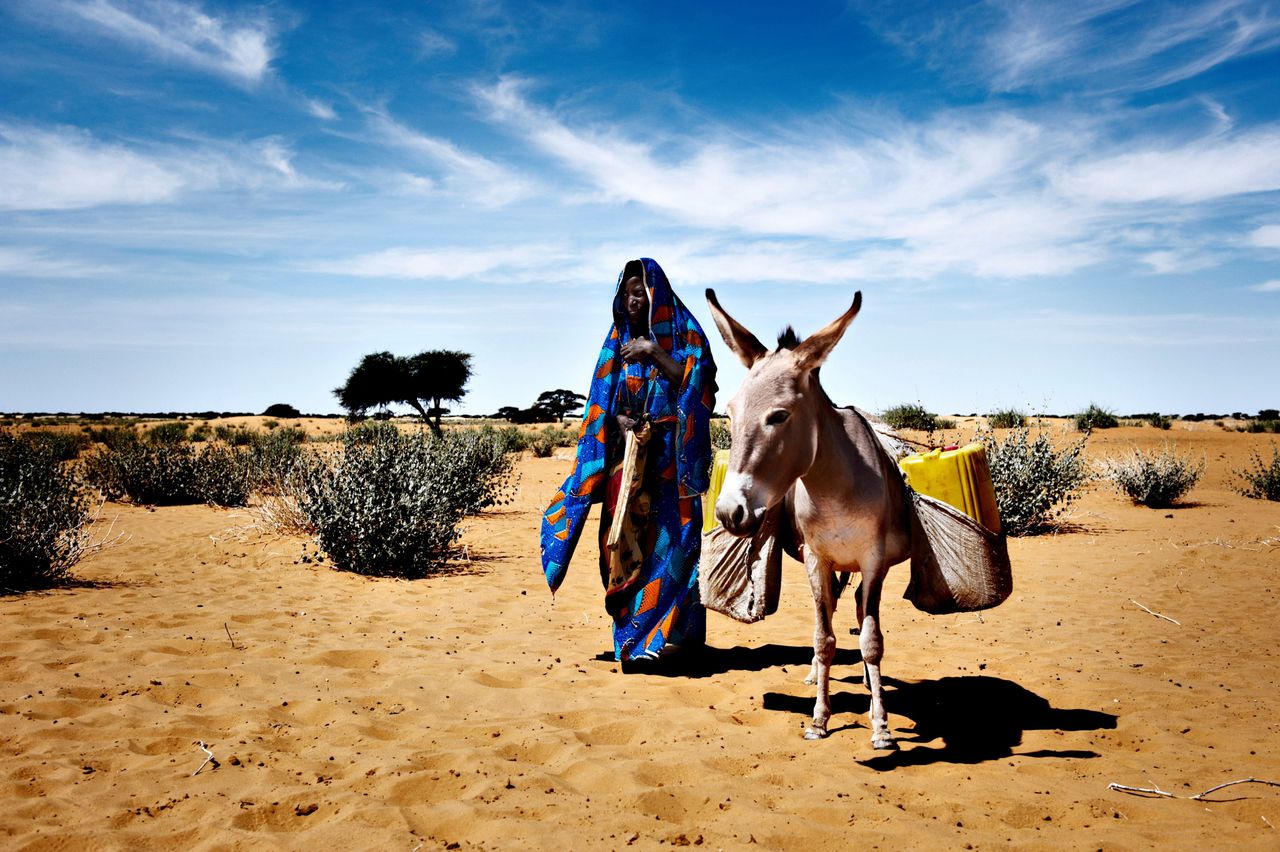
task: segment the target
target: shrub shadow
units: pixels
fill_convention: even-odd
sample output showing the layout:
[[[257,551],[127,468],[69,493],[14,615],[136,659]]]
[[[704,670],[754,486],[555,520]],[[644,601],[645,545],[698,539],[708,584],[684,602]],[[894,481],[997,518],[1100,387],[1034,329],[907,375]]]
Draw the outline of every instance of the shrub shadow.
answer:
[[[914,746],[857,761],[872,769],[883,770],[941,762],[971,764],[1013,756],[1024,757],[1092,758],[1099,756],[1095,751],[1078,749],[1014,752],[1027,730],[1090,731],[1116,728],[1116,715],[1087,709],[1054,708],[1046,699],[1012,681],[986,676],[963,676],[911,683],[885,678],[887,710],[892,714],[914,721],[913,729],[894,731],[900,745]],[[854,691],[831,692],[832,721],[840,721],[839,714],[863,715],[855,727],[865,727],[865,715],[869,709],[869,696],[860,684]],[[764,708],[806,716],[812,713],[814,696],[765,693]],[[830,731],[835,733],[855,725],[847,725]],[[941,746],[925,745],[941,740]]]

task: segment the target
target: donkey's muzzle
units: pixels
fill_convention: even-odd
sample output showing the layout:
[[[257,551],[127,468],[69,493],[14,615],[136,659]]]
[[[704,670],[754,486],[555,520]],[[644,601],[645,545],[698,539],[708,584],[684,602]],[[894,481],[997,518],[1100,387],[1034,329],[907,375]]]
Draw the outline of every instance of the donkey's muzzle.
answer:
[[[752,508],[749,498],[750,478],[730,472],[727,477],[715,507],[716,519],[730,533],[739,537],[750,537],[758,530],[763,520],[765,511],[763,506],[758,509]]]

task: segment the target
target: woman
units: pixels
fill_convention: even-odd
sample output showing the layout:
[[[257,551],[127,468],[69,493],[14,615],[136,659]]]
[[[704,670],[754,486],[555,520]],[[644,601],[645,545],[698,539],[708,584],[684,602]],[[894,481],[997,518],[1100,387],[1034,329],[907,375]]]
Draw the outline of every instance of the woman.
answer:
[[[543,516],[541,532],[542,565],[553,595],[563,580],[592,503],[605,502],[600,533],[600,565],[607,610],[614,619],[615,658],[620,661],[652,660],[704,644],[705,612],[699,600],[697,573],[702,527],[701,494],[707,489],[711,452],[708,421],[714,405],[715,367],[701,326],[672,290],[659,264],[648,258],[626,263],[613,298],[613,323],[600,353],[589,392],[573,470]],[[621,481],[628,442],[633,443],[632,481]]]

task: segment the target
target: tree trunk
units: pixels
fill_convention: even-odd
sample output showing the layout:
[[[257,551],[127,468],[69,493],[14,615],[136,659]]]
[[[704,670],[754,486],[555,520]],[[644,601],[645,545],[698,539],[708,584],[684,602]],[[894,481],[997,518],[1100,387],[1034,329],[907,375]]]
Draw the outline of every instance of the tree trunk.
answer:
[[[442,401],[440,398],[434,398],[435,419],[429,423],[435,436],[442,437],[440,405]]]

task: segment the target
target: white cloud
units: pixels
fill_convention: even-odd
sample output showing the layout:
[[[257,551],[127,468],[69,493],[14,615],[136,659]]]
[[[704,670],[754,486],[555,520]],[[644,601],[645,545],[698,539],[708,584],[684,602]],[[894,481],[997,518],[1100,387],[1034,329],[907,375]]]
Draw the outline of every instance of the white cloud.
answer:
[[[487,248],[450,247],[427,249],[396,248],[331,261],[308,264],[305,268],[311,271],[370,278],[391,278],[450,281],[465,279],[502,280],[527,280],[538,268],[543,268],[556,253],[545,246],[523,246]]]
[[[1280,128],[1269,126],[1234,133],[1218,125],[1201,137],[1170,142],[1161,137],[1118,145],[1106,141],[1109,120],[1067,114],[1034,121],[1009,111],[955,110],[913,123],[872,111],[858,111],[800,125],[740,127],[689,126],[672,136],[619,129],[616,123],[575,120],[529,101],[523,81],[507,78],[476,93],[492,118],[581,182],[562,190],[605,205],[638,204],[673,222],[721,233],[828,241],[838,246],[847,268],[878,277],[931,278],[950,273],[1008,277],[1066,274],[1125,254],[1161,273],[1194,271],[1218,262],[1224,237],[1200,226],[1222,212],[1206,205],[1229,197],[1280,190]]]
[[[1276,248],[1280,249],[1280,224],[1270,224],[1259,227],[1249,234],[1249,243],[1254,246],[1265,248]]]
[[[287,190],[329,188],[335,186],[300,175],[292,165],[292,152],[282,140],[274,136],[242,144],[197,140],[194,144],[157,146],[144,151],[97,139],[81,129],[65,127],[45,128],[0,124],[0,209],[53,210],[86,208],[109,204],[148,204],[172,201],[182,192],[235,188]]]
[[[993,5],[1004,13],[995,17],[983,43],[981,68],[997,89],[1009,91],[1055,82],[1085,82],[1095,89],[1153,89],[1194,77],[1231,60],[1261,52],[1280,44],[1280,21],[1263,0],[1222,0],[1155,7],[1130,0],[1098,0],[1076,4],[1025,2],[1001,2]]]
[[[273,56],[272,31],[265,20],[244,18],[234,20],[205,13],[198,4],[167,0],[53,0],[45,13],[60,11],[104,35],[145,47],[158,57],[244,82],[255,83],[268,73]]]
[[[46,278],[83,278],[97,276],[109,273],[113,270],[105,266],[86,263],[77,259],[58,255],[47,250],[23,247],[0,247],[0,276]]]
[[[500,207],[529,196],[535,190],[530,180],[515,171],[483,156],[460,148],[449,141],[418,132],[393,119],[386,111],[378,107],[366,106],[365,110],[370,128],[381,143],[409,152],[439,170],[439,177],[428,177],[407,173],[409,191],[420,192],[437,187],[468,201],[489,207]]]
[[[457,48],[453,41],[434,29],[428,28],[422,31],[419,36],[419,57],[424,58],[450,56],[456,53]]]
[[[1252,286],[1248,289],[1258,292],[1280,292],[1280,280],[1270,280]]]
[[[1054,181],[1064,194],[1098,201],[1123,203],[1165,201],[1192,203],[1246,193],[1280,190],[1280,128],[1265,127],[1226,138],[1212,137],[1176,146],[1126,152],[1071,164],[1060,170],[1055,169]]]
[[[325,102],[315,99],[309,98],[305,101],[308,113],[317,118],[327,121],[335,119],[337,114],[333,106]]]
[[[184,184],[183,176],[166,165],[118,145],[99,142],[83,131],[66,127],[51,131],[0,124],[0,209],[73,209],[112,203],[140,204],[170,200]]]

